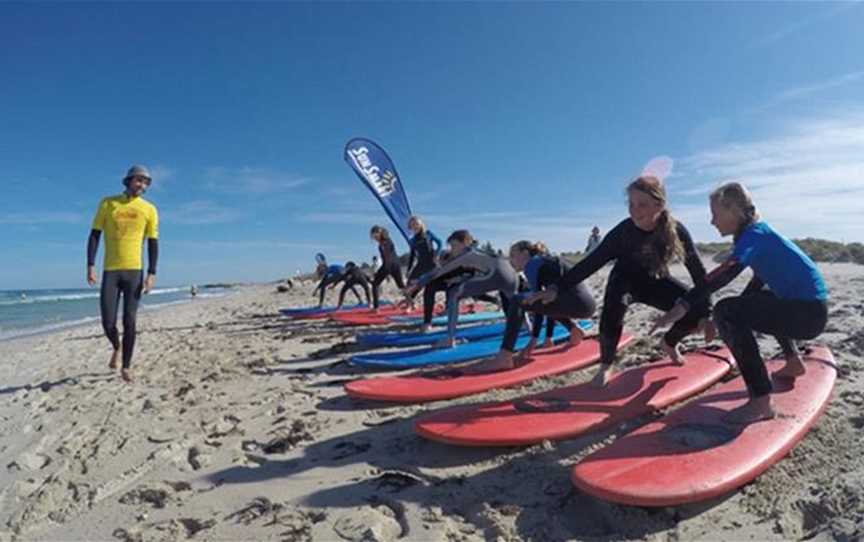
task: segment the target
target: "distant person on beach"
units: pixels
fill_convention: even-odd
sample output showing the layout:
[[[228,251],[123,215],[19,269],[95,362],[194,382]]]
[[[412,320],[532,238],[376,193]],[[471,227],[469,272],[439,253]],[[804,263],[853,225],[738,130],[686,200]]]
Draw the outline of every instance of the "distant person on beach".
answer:
[[[403,289],[405,288],[399,259],[396,253],[395,246],[391,239],[387,229],[378,225],[374,225],[370,230],[370,238],[378,243],[379,252],[381,259],[381,266],[375,273],[372,283],[372,290],[373,308],[377,310],[380,302],[380,286],[388,277],[392,277],[398,288]]]
[[[371,267],[373,272],[377,271],[380,265],[379,261],[378,256],[373,255],[371,262]]]
[[[158,215],[156,207],[141,197],[153,182],[149,172],[144,166],[136,165],[130,168],[123,180],[125,190],[121,195],[105,197],[100,203],[93,221],[87,247],[87,283],[92,286],[97,282],[95,263],[101,233],[105,232],[105,252],[100,295],[100,305],[103,329],[114,350],[109,365],[112,370],[117,370],[121,357],[121,344],[117,327],[117,314],[122,296],[123,307],[122,367],[121,376],[127,383],[132,381],[131,366],[136,336],[136,318],[138,306],[142,293],[147,293],[155,286],[158,255]],[[148,265],[146,278],[142,276],[142,243],[147,238]]]
[[[427,229],[425,224],[422,219],[416,216],[411,216],[408,222],[408,227],[414,234],[409,244],[410,248],[408,267],[408,279],[407,281],[409,286],[416,282],[419,277],[435,268],[437,264],[437,257],[441,250],[442,246],[441,240],[433,233]],[[413,297],[410,298],[413,304]]]
[[[197,286],[193,284],[190,288],[190,295],[193,299],[194,298],[197,296],[198,292],[198,288]]]
[[[538,301],[547,304],[555,303],[558,294],[568,291],[602,268],[609,261],[615,262],[607,281],[599,329],[601,353],[600,367],[593,381],[595,386],[605,386],[611,376],[618,343],[622,333],[624,316],[630,303],[638,302],[666,311],[670,309],[689,289],[685,284],[670,276],[668,266],[676,258],[682,258],[696,288],[704,285],[706,272],[690,234],[683,224],[674,219],[667,207],[666,192],[661,180],[651,176],[640,176],[627,186],[630,217],[622,221],[605,236],[598,247],[567,271],[557,283],[527,297],[523,303],[532,305]],[[685,336],[698,328],[703,329],[709,342],[714,337],[713,326],[708,318],[710,311],[710,299],[706,296],[692,304],[687,311],[664,336],[661,346],[674,363],[683,363],[684,359],[677,346]]]
[[[654,325],[656,329],[682,320],[691,306],[703,305],[710,294],[727,285],[747,267],[753,268],[753,277],[739,296],[726,297],[716,304],[713,313],[718,332],[734,356],[749,391],[750,401],[727,415],[727,422],[745,424],[774,417],[770,397],[773,387],[753,332],[772,334],[777,340],[787,361],[774,376],[791,380],[805,373],[805,367],[793,339],[811,340],[824,331],[828,316],[827,304],[828,292],[824,279],[814,262],[793,243],[762,221],[750,194],[741,183],[731,182],[721,186],[710,195],[711,222],[722,236],[733,235],[734,243],[731,255],[702,282],[684,296]]]
[[[556,285],[570,267],[559,258],[550,255],[543,244],[523,240],[515,243],[510,247],[509,260],[515,270],[523,272],[526,278],[529,294],[519,294],[514,302],[509,304],[507,318],[501,349],[496,357],[471,367],[471,372],[479,372],[507,370],[514,368],[516,362],[527,360],[536,345],[543,325],[544,317],[548,317],[547,336],[547,346],[551,345],[551,336],[556,320],[570,331],[570,344],[577,347],[585,335],[572,319],[590,318],[595,310],[595,302],[586,286],[580,282],[566,289],[559,290],[554,302],[545,304],[540,301],[529,302],[532,293],[538,293]],[[535,314],[531,340],[519,355],[515,356],[515,346],[527,311]]]
[[[434,281],[439,281],[436,289],[446,288],[447,303],[448,333],[446,337],[437,342],[434,346],[447,348],[455,346],[455,334],[459,311],[459,303],[461,299],[497,291],[505,305],[516,295],[518,288],[518,275],[507,259],[481,252],[476,248],[473,236],[466,230],[456,230],[448,237],[447,242],[450,248],[448,260],[440,266],[418,278],[417,282],[405,290],[406,296],[411,296]],[[458,278],[458,282],[452,285],[448,279]],[[430,295],[434,296],[434,289]]]
[[[587,244],[585,251],[586,255],[590,253],[599,246],[602,239],[599,227],[594,226],[591,231]]]
[[[325,296],[327,287],[333,288],[339,280],[344,271],[344,266],[337,264],[333,264],[329,265],[325,262],[318,262],[316,269],[316,274],[321,280],[312,293],[313,297],[320,292],[318,306],[319,308],[323,306]]]
[[[345,282],[340,292],[337,305],[337,310],[342,308],[346,293],[350,290],[357,299],[358,303],[365,303],[355,287],[360,286],[365,294],[366,299],[365,302],[368,306],[371,302],[369,278],[365,274],[352,260],[345,264],[343,272],[336,282],[337,285],[340,282]]]

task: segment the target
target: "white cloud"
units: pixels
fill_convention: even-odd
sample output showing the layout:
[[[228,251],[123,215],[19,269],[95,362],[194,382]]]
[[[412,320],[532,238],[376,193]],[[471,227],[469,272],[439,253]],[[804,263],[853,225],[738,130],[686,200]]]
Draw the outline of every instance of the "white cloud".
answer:
[[[297,175],[288,175],[265,168],[251,167],[233,168],[217,167],[207,168],[206,175],[208,182],[208,189],[218,192],[233,194],[260,195],[265,195],[289,191],[293,189],[310,183],[311,179]]]
[[[780,27],[773,32],[767,34],[757,42],[757,45],[768,45],[779,41],[812,25],[845,13],[847,10],[855,8],[862,4],[860,0],[854,0],[845,2],[837,2],[831,8],[810,17],[798,20]]]
[[[707,194],[724,180],[735,179],[744,182],[750,189],[764,217],[779,227],[789,237],[812,236],[844,241],[864,240],[864,145],[864,110],[848,110],[839,114],[799,120],[781,126],[778,135],[759,140],[730,143],[685,157],[676,163],[679,168],[675,183],[669,184],[673,201],[698,195],[702,203],[688,203],[676,209],[676,214],[701,219],[703,226],[695,229],[698,238],[717,237],[707,223]]]
[[[168,208],[162,214],[162,221],[190,225],[217,224],[235,222],[245,217],[245,214],[235,209],[224,206],[212,201],[206,200],[197,200],[188,202],[177,208]]]

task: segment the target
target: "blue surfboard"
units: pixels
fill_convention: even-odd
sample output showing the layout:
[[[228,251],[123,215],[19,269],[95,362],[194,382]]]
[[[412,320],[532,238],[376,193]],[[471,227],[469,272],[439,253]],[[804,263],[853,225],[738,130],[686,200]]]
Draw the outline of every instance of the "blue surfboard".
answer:
[[[415,368],[424,366],[453,364],[493,356],[498,352],[501,346],[501,337],[493,337],[463,344],[459,344],[452,348],[427,348],[389,353],[373,353],[353,356],[349,359],[351,363],[358,366],[387,369]],[[569,338],[569,333],[561,325],[556,325],[553,334],[553,341],[560,342]],[[522,333],[516,343],[517,350],[525,347],[530,339],[530,333]],[[545,329],[541,332],[540,341],[545,340]],[[583,320],[578,324],[584,329]]]
[[[498,311],[468,313],[459,315],[458,324],[467,323],[484,322],[505,319],[505,313]],[[424,319],[410,316],[394,316],[389,318],[399,323],[414,324],[421,324]],[[432,319],[432,325],[447,325],[447,316],[440,316]]]
[[[356,335],[357,344],[373,347],[391,346],[396,347],[401,347],[425,345],[430,345],[447,336],[447,329],[429,333],[411,332],[365,333]],[[470,341],[503,335],[505,328],[505,322],[458,328],[454,337]]]

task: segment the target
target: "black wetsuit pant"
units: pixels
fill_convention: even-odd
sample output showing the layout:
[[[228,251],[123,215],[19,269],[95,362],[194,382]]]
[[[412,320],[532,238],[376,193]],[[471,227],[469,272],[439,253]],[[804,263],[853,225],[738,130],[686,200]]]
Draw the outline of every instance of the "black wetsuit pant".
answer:
[[[772,392],[772,385],[753,331],[773,335],[777,340],[785,356],[795,352],[794,339],[806,340],[814,338],[823,332],[827,322],[828,311],[826,302],[821,300],[796,300],[780,299],[771,291],[759,291],[741,296],[725,298],[716,304],[714,311],[714,320],[720,335],[734,356],[751,397],[759,397]]]
[[[612,270],[607,282],[600,322],[599,337],[601,349],[601,364],[609,365],[613,363],[623,328],[623,321],[628,305],[635,302],[642,303],[664,311],[671,310],[677,300],[685,295],[689,289],[685,284],[671,277],[653,278],[644,273],[625,270],[617,265]],[[710,303],[707,299],[701,302],[693,304],[683,318],[676,322],[664,335],[664,340],[667,345],[674,347],[688,334],[697,329],[700,319],[710,316]]]
[[[379,306],[380,286],[387,277],[392,277],[400,289],[404,289],[405,287],[403,280],[401,268],[398,264],[393,264],[389,266],[383,266],[377,270],[373,278],[372,285],[373,307],[377,309]]]
[[[364,279],[359,280],[355,279],[347,279],[340,292],[338,302],[338,306],[342,306],[346,294],[349,289],[357,299],[359,303],[363,303],[363,301],[355,286],[360,286],[365,294],[367,306],[369,304],[371,299],[368,281]]]
[[[447,292],[449,288],[453,286],[452,284],[448,285],[452,278],[448,279],[437,279],[432,281],[425,286],[423,292],[423,311],[424,309],[423,323],[428,326],[432,322],[435,304],[435,294],[439,292]],[[502,305],[502,309],[506,314],[508,303],[507,297],[500,291],[497,299],[493,296],[485,293],[471,296],[474,300],[495,304]]]
[[[102,323],[105,334],[115,350],[119,350],[121,346],[117,324],[117,320],[121,295],[123,303],[122,367],[126,369],[130,368],[136,337],[136,321],[137,311],[143,288],[143,274],[141,270],[104,271],[101,285],[100,296],[100,303]]]
[[[538,301],[529,305],[522,305],[521,301],[518,296],[507,310],[507,322],[501,348],[513,352],[524,320],[526,311],[546,315],[549,319],[549,323],[553,324],[547,328],[547,332],[553,328],[556,319],[571,331],[573,326],[569,319],[587,318],[592,316],[596,308],[594,300],[586,286],[580,283],[575,287],[559,291],[554,302],[546,304]]]

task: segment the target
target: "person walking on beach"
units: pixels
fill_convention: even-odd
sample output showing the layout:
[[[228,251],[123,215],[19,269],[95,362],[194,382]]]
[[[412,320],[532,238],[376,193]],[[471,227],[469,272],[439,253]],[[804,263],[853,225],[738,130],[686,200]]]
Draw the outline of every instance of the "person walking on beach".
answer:
[[[147,293],[155,286],[158,255],[158,215],[156,207],[141,197],[152,182],[149,171],[144,166],[136,165],[130,168],[123,180],[125,189],[122,194],[107,197],[101,200],[92,224],[87,247],[87,283],[92,286],[97,282],[95,260],[101,234],[105,232],[105,251],[100,296],[100,306],[103,329],[113,348],[109,368],[117,370],[122,355],[122,378],[127,382],[132,382],[131,365],[136,336],[136,319],[138,306],[142,293]],[[117,319],[121,296],[123,301],[123,327],[122,350],[117,325]],[[148,245],[148,265],[146,279],[143,275],[142,247],[145,237]]]

